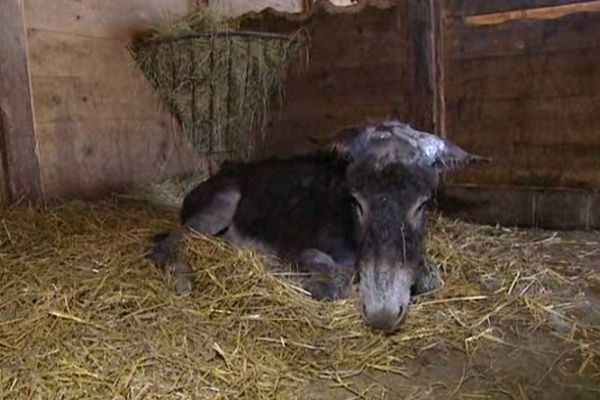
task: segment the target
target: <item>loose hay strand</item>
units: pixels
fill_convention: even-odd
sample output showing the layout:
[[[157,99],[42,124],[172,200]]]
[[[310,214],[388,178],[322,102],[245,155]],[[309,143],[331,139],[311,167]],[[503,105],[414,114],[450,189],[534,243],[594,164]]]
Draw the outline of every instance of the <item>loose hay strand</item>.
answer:
[[[554,357],[547,374],[555,370],[565,354],[579,357],[573,372],[588,376],[599,376],[600,328],[571,314],[569,305],[582,285],[597,285],[598,279],[584,273],[581,282],[565,278],[565,270],[539,260],[531,250],[515,231],[473,226],[441,218],[434,221],[428,253],[444,267],[446,284],[433,298],[416,298],[405,330],[389,337],[370,331],[360,318],[355,298],[333,304],[315,302],[298,289],[294,274],[267,273],[274,260],[249,251],[236,250],[215,239],[199,236],[189,240],[181,254],[196,270],[198,287],[190,297],[176,297],[161,273],[140,258],[151,234],[172,225],[165,218],[175,219],[174,212],[158,219],[156,209],[122,201],[92,206],[74,203],[44,211],[16,208],[1,211],[3,229],[0,234],[0,275],[4,283],[0,292],[0,397],[4,399],[39,398],[139,398],[282,399],[305,398],[313,383],[324,380],[332,389],[338,384],[345,394],[367,399],[386,398],[387,389],[370,381],[362,385],[356,379],[365,373],[407,376],[407,362],[442,345],[463,350],[470,358],[492,347],[520,349],[518,333],[551,332],[566,348]],[[490,375],[484,386],[473,390],[466,375],[446,387],[447,393],[465,398],[489,398],[491,393],[512,393],[514,398],[528,398],[527,388]],[[568,332],[557,332],[556,317],[568,326]],[[568,289],[569,302],[553,296]],[[433,393],[430,382],[419,393]],[[405,398],[423,398],[416,391]]]

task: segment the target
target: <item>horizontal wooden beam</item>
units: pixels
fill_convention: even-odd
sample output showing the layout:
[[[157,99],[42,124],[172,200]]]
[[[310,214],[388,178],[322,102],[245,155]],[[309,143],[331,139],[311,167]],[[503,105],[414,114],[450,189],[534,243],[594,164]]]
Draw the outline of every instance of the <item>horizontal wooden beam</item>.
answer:
[[[3,0],[0,11],[0,128],[3,138],[4,155],[9,191],[13,201],[24,199],[36,202],[43,199],[37,144],[35,136],[35,128],[31,86],[27,54],[27,43],[24,19],[23,0]]]
[[[465,23],[469,25],[481,26],[496,25],[516,20],[529,19],[545,20],[548,19],[557,19],[574,13],[583,12],[600,12],[600,1],[589,1],[580,3],[524,9],[508,11],[504,12],[475,15],[465,17]]]

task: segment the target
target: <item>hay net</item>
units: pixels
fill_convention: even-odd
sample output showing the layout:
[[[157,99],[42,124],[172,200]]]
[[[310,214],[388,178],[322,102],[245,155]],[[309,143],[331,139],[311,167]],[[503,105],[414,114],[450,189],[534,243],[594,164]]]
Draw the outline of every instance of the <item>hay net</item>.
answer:
[[[249,159],[258,144],[264,138],[267,119],[271,104],[276,96],[281,100],[283,93],[283,83],[289,66],[306,43],[304,31],[300,30],[288,36],[271,33],[238,30],[239,20],[220,16],[213,12],[202,10],[191,14],[179,22],[161,27],[146,34],[129,47],[136,62],[179,122],[183,131],[199,154],[230,153],[234,158]]]

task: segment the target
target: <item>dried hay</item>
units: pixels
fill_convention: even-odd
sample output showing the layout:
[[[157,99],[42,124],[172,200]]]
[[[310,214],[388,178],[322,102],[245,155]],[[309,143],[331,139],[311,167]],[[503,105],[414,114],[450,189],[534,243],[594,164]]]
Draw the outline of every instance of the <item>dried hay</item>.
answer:
[[[123,192],[116,195],[120,198],[142,202],[155,206],[177,208],[181,206],[186,195],[198,185],[210,177],[208,171],[198,171],[188,176],[179,178],[173,178],[158,182],[148,183],[133,185]]]
[[[174,213],[123,201],[96,205],[73,204],[42,211],[15,208],[2,211],[0,237],[0,399],[55,398],[191,399],[196,398],[276,399],[310,398],[312,384],[322,380],[346,392],[346,398],[385,398],[385,388],[378,384],[360,385],[353,378],[365,370],[401,376],[409,374],[405,363],[440,344],[465,351],[470,356],[493,346],[509,351],[520,345],[515,338],[538,331],[561,339],[575,364],[572,372],[599,378],[600,328],[571,313],[571,307],[583,289],[600,286],[597,273],[571,270],[570,265],[553,265],[538,258],[518,231],[469,225],[440,218],[433,222],[429,252],[443,267],[446,284],[437,294],[417,299],[405,329],[397,335],[385,336],[369,331],[359,317],[354,299],[332,305],[312,301],[289,279],[264,272],[275,261],[247,251],[232,250],[215,239],[197,238],[189,242],[184,253],[197,270],[199,287],[190,297],[175,297],[162,274],[140,259],[150,235],[173,225]],[[462,392],[466,398],[493,398],[498,392],[508,393],[516,399],[527,399],[523,387],[495,376],[475,392],[463,392],[462,382],[446,386],[452,396]],[[414,394],[405,398],[429,398]]]
[[[180,123],[184,132],[200,154],[231,152],[235,158],[248,159],[264,135],[269,110],[275,96],[282,97],[284,80],[289,66],[304,47],[306,36],[303,30],[289,36],[260,32],[238,31],[238,20],[222,17],[217,13],[201,10],[190,15],[177,23],[162,26],[144,36],[133,44],[130,49],[139,67],[154,86]]]

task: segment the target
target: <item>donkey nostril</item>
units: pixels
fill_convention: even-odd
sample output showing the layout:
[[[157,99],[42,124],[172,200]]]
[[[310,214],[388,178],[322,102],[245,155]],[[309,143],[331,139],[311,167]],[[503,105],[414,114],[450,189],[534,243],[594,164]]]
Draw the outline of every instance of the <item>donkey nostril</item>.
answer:
[[[401,319],[403,317],[404,311],[404,306],[401,305],[399,308],[398,314],[398,318]]]

